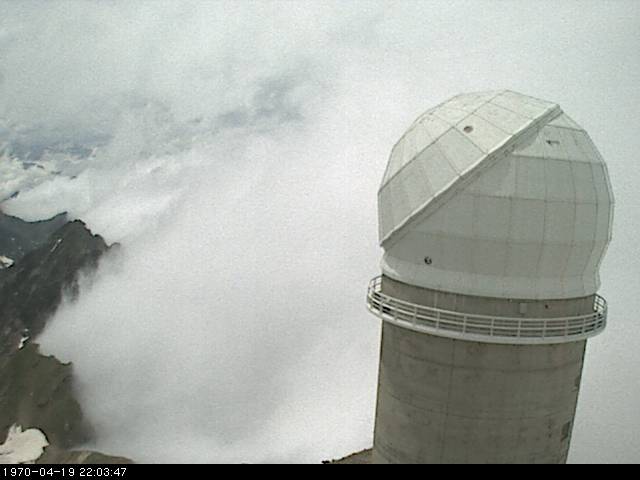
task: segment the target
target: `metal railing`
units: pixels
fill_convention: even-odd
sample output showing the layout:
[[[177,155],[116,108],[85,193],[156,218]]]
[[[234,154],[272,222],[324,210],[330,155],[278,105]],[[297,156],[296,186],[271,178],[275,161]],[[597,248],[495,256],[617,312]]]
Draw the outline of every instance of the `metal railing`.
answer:
[[[607,303],[603,297],[596,294],[592,313],[577,316],[550,318],[507,317],[475,314],[451,311],[417,304],[401,300],[382,293],[382,277],[376,277],[369,284],[367,296],[367,306],[370,312],[389,323],[412,330],[450,338],[469,340],[488,343],[515,344],[542,344],[565,343],[582,340],[596,335],[605,329],[607,316]]]

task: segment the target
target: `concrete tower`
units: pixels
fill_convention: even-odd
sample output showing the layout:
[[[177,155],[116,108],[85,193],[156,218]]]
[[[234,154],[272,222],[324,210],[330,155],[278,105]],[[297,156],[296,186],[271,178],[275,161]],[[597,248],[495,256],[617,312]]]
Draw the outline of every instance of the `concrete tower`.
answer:
[[[383,321],[373,458],[380,463],[563,463],[567,459],[582,372],[586,339],[604,330],[607,315],[606,302],[596,294],[599,287],[598,269],[611,237],[613,198],[606,165],[586,132],[560,109],[558,105],[508,91],[459,95],[426,112],[418,118],[394,147],[378,194],[380,243],[384,250],[381,276],[371,281],[367,298],[369,310]]]

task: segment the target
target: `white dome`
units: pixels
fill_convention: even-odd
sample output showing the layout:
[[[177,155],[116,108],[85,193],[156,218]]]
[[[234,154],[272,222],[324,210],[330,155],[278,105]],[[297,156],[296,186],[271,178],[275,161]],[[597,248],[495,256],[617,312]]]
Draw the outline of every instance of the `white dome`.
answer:
[[[606,165],[587,133],[555,104],[508,91],[459,95],[428,111],[418,118],[394,147],[378,194],[380,242],[385,251],[382,266],[384,274],[397,280],[422,287],[471,295],[529,299],[573,298],[594,294],[599,286],[598,268],[611,238],[613,198]]]

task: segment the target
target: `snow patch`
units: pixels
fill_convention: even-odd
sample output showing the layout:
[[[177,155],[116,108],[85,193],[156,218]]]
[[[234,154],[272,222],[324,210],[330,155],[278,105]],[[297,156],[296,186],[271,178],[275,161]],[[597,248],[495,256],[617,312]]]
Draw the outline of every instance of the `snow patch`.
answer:
[[[9,268],[13,266],[15,262],[11,259],[5,256],[0,255],[0,270]]]
[[[0,464],[12,464],[33,463],[41,457],[49,443],[44,433],[37,429],[30,429],[23,431],[21,426],[13,425],[10,429],[6,440],[4,444],[0,445]]]
[[[26,342],[31,338],[27,335],[26,335],[21,338],[18,348],[19,350],[23,349],[26,344]]]
[[[57,239],[55,245],[51,248],[50,253],[53,253],[58,247],[62,242],[62,239]]]

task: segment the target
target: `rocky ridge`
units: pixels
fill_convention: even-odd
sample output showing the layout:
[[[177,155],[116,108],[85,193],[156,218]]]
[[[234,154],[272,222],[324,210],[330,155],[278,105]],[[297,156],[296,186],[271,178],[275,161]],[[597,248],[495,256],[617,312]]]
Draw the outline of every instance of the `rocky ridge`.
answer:
[[[60,362],[56,357],[42,355],[37,344],[32,341],[43,330],[47,321],[59,306],[65,295],[73,299],[78,293],[78,276],[91,273],[97,267],[100,257],[110,249],[101,237],[92,234],[81,221],[69,222],[64,214],[45,222],[28,223],[0,212],[0,256],[10,259],[0,271],[0,446],[4,443],[11,427],[18,426],[25,430],[33,428],[41,430],[46,436],[49,444],[38,461],[42,463],[131,463],[128,459],[103,455],[95,452],[73,451],[74,447],[90,439],[92,435],[91,428],[83,417],[81,408],[74,395],[73,365]]]

